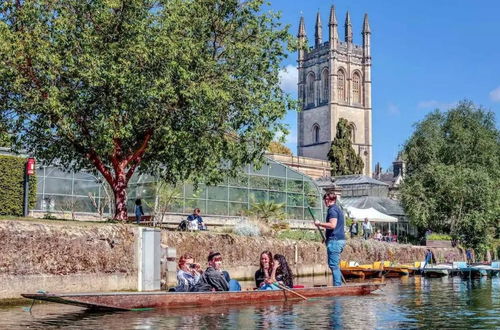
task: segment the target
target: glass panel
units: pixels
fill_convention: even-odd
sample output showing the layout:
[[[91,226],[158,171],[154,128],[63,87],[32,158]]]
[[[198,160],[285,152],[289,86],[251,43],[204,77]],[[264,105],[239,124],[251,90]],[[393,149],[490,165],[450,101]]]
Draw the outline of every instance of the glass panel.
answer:
[[[73,200],[74,205],[74,209],[77,213],[78,212],[99,213],[89,198],[77,197],[76,196]]]
[[[223,202],[207,201],[207,209],[206,213],[208,214],[219,215],[228,215],[228,204],[227,202]]]
[[[183,211],[183,199],[173,199],[170,205],[169,212],[175,212],[182,213]]]
[[[302,193],[303,189],[303,182],[300,180],[287,180],[287,191],[292,192],[298,192]]]
[[[231,201],[248,202],[248,190],[244,188],[229,188],[229,200]]]
[[[184,212],[187,213],[191,213],[196,208],[200,208],[203,214],[205,212],[206,208],[206,200],[202,199],[186,199],[185,201],[185,205]]]
[[[187,183],[185,185],[185,197],[188,198],[201,199],[205,199],[206,197],[206,193],[207,187],[204,185],[199,185],[197,189],[194,188],[194,185]]]
[[[45,179],[44,177],[37,177],[38,182],[37,183],[37,193],[43,193],[43,187]]]
[[[71,195],[72,191],[72,179],[49,178],[46,178],[45,183],[45,194],[64,194]]]
[[[251,169],[251,173],[266,175],[267,177],[268,173],[268,170],[269,168],[267,164],[265,162],[260,169],[257,169],[256,166],[252,166]]]
[[[239,174],[238,176],[233,178],[229,178],[229,184],[230,186],[243,187],[248,187],[248,176],[244,174]]]
[[[304,218],[303,214],[304,210],[303,208],[293,207],[287,207],[287,211],[288,219],[296,219],[300,220],[304,219]]]
[[[144,184],[140,184],[135,188],[136,197],[141,198],[154,197],[156,194],[156,185],[153,183],[146,183]]]
[[[287,205],[294,206],[303,206],[304,201],[303,199],[303,195],[301,194],[290,194],[289,192],[288,197]]]
[[[269,177],[269,188],[270,190],[285,191],[286,185],[286,181],[285,179]]]
[[[226,201],[228,198],[228,187],[223,187],[217,186],[215,187],[208,187],[208,199],[211,200],[221,200]]]
[[[95,181],[97,180],[97,176],[95,176],[91,173],[87,172],[75,172],[74,174],[74,178],[77,179],[84,180]]]
[[[35,210],[42,210],[42,196],[41,194],[37,194],[36,197],[36,201]]]
[[[229,205],[229,215],[234,216],[240,216],[244,215],[245,211],[247,210],[248,204],[244,203],[236,203],[230,202]]]
[[[269,175],[271,176],[284,177],[282,178],[286,177],[286,167],[280,164],[276,163],[270,163],[269,168]]]
[[[303,176],[303,175],[300,174],[293,171],[288,168],[287,169],[287,175],[288,179],[298,179],[302,180]]]
[[[64,178],[68,178],[72,179],[73,177],[73,173],[66,172],[61,170],[61,169],[54,167],[48,167],[45,172],[45,176],[50,177]]]
[[[250,176],[250,188],[264,189],[268,189],[268,177],[266,176]]]
[[[73,194],[76,195],[86,196],[90,193],[95,196],[99,196],[99,184],[94,181],[93,181],[74,180]]]
[[[269,201],[276,202],[274,203],[286,204],[286,193],[276,192],[269,192]]]
[[[255,203],[265,201],[267,200],[267,191],[259,190],[250,190],[249,193],[249,202],[251,203]]]
[[[323,217],[321,210],[321,209],[310,208],[313,214],[315,219],[321,222],[322,221],[324,220]],[[304,210],[304,214],[305,220],[311,220],[312,222],[312,217],[308,209],[306,207]]]
[[[305,205],[308,206],[313,207],[311,208],[317,207],[321,205],[321,199],[319,196],[315,195],[306,195],[305,198]]]

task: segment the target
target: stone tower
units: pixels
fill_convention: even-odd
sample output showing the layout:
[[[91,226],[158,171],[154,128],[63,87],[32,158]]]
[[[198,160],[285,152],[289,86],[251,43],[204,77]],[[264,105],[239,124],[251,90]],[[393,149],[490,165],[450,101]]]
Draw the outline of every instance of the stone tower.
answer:
[[[304,18],[300,19],[298,36],[299,42],[303,46],[298,53],[298,97],[302,104],[302,110],[298,115],[298,155],[308,157],[325,160],[332,142],[336,134],[336,126],[340,117],[348,120],[351,126],[352,133],[352,145],[355,150],[362,158],[365,165],[363,174],[371,176],[372,151],[371,96],[371,67],[370,42],[371,34],[367,14],[365,14],[362,31],[362,45],[353,44],[353,33],[350,15],[347,11],[344,27],[345,33],[344,41],[340,41],[335,9],[332,5],[328,25],[329,29],[328,40],[323,43],[321,18],[319,11],[316,18],[314,47],[308,47]]]

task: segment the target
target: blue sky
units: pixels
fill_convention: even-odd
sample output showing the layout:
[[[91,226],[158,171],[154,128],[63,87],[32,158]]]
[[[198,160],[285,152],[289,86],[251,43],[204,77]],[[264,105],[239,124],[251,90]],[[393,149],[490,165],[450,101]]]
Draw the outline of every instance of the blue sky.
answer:
[[[413,131],[413,124],[424,118],[426,114],[437,108],[446,110],[461,100],[468,99],[495,112],[498,128],[500,120],[500,18],[500,0],[423,0],[417,1],[383,0],[332,1],[318,0],[299,1],[271,0],[271,9],[282,11],[282,21],[290,26],[290,32],[296,35],[301,12],[305,19],[306,31],[310,42],[314,40],[314,28],[316,13],[320,11],[323,24],[323,40],[328,36],[327,25],[330,5],[335,5],[339,24],[339,37],[344,38],[343,24],[346,11],[350,11],[354,34],[354,42],[361,44],[361,30],[364,13],[368,13],[372,35],[372,78],[373,166],[379,161],[384,169],[392,166],[392,162],[400,148]],[[292,53],[282,64],[289,69],[282,75],[282,85],[291,95],[296,96],[296,53]],[[296,154],[296,112],[289,112],[284,121],[290,125],[291,134],[287,138],[287,145]]]

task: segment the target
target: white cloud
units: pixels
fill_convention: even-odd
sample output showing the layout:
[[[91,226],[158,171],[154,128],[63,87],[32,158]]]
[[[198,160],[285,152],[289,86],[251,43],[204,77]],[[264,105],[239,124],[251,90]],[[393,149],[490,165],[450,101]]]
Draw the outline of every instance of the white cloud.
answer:
[[[491,101],[496,102],[500,102],[500,86],[490,92],[489,94]]]
[[[296,67],[296,66],[291,65],[287,65],[286,67],[280,70],[280,75],[279,73],[280,81],[280,85],[281,89],[287,93],[296,93],[297,89],[298,77],[298,71]]]
[[[430,109],[435,110],[433,109],[447,110],[455,106],[457,102],[449,103],[442,102],[435,100],[429,100],[425,101],[420,101],[417,106],[418,108],[423,109]]]
[[[388,108],[388,113],[391,115],[398,115],[400,114],[400,110],[398,106],[392,103],[389,103]]]

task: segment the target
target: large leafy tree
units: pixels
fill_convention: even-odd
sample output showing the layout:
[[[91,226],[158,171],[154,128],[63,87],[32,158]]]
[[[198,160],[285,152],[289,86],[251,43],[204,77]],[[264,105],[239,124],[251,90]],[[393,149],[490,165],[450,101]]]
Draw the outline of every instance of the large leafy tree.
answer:
[[[278,154],[289,155],[291,156],[293,154],[291,150],[288,147],[281,143],[277,141],[271,141],[267,149],[270,153]]]
[[[352,146],[352,133],[348,121],[344,118],[340,118],[337,124],[336,131],[336,136],[332,142],[330,150],[328,154],[328,158],[331,164],[331,175],[334,176],[354,174],[358,174],[362,173],[364,165],[361,158],[355,151]]]
[[[415,131],[404,146],[404,153],[407,163],[407,175],[403,184],[401,194],[405,210],[412,222],[422,229],[430,229],[437,232],[448,233],[470,247],[484,249],[491,238],[498,235],[500,216],[500,135],[496,127],[493,113],[477,107],[469,101],[462,101],[455,108],[443,113],[437,110],[416,125]]]
[[[279,69],[291,40],[286,27],[280,26],[278,14],[263,9],[263,0],[214,0],[4,0],[0,4],[0,109],[10,117],[10,125],[19,131],[18,144],[40,159],[49,162],[54,159],[69,170],[90,169],[100,172],[113,189],[116,209],[115,219],[126,219],[126,189],[129,180],[139,166],[141,171],[158,174],[171,183],[188,178],[198,181],[215,182],[224,174],[234,175],[242,164],[260,160],[264,151],[278,131],[284,130],[280,121],[290,104],[288,96],[279,88]]]

